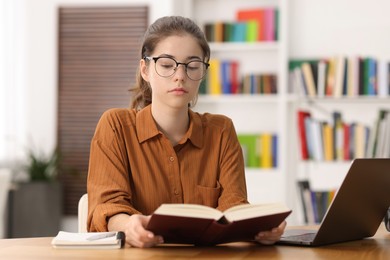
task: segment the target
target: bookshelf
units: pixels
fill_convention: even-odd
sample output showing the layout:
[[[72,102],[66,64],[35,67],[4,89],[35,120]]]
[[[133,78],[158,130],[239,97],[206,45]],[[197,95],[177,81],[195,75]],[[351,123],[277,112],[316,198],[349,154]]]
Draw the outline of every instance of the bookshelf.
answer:
[[[384,46],[390,39],[385,30],[390,24],[384,9],[390,5],[387,1],[381,0],[374,4],[366,1],[341,1],[331,0],[322,3],[302,0],[294,0],[289,6],[290,27],[289,32],[289,58],[295,60],[320,60],[325,58],[341,56],[350,57],[371,57],[380,60],[390,61],[390,52]],[[296,94],[292,94],[295,100],[290,116],[295,117],[297,109],[306,109],[316,118],[330,121],[330,114],[334,111],[341,111],[344,121],[349,122],[357,121],[372,127],[378,116],[379,109],[390,109],[390,97],[366,96],[344,97],[302,97]],[[330,162],[320,161],[304,161],[296,154],[295,159],[296,170],[294,174],[296,179],[308,179],[311,184],[311,188],[318,191],[336,188],[340,185],[350,164],[350,160],[346,161],[334,161]],[[301,213],[301,202],[298,199],[293,207],[296,213]],[[298,139],[294,139],[291,145],[299,149]],[[350,9],[346,8],[352,4],[355,6]],[[302,216],[298,216],[299,221],[303,220]],[[294,136],[299,136],[295,131]]]
[[[229,116],[233,120],[238,134],[253,134],[272,133],[277,135],[278,139],[277,168],[246,168],[246,176],[248,192],[248,198],[251,203],[256,203],[276,201],[282,201],[292,204],[294,199],[289,196],[291,186],[287,184],[290,182],[288,171],[288,151],[289,122],[287,114],[291,105],[287,90],[287,32],[286,28],[287,14],[287,0],[263,0],[259,1],[247,0],[240,1],[228,0],[193,0],[186,1],[187,5],[182,8],[187,11],[187,15],[193,19],[203,28],[207,23],[226,22],[235,22],[237,10],[265,8],[277,8],[279,12],[278,41],[232,42],[210,42],[212,59],[227,60],[237,60],[240,65],[239,72],[240,76],[250,73],[274,73],[277,78],[277,94],[222,94],[216,95],[204,94],[199,96],[199,100],[194,110],[201,112],[219,113]]]
[[[296,182],[301,179],[310,179],[313,189],[322,190],[333,189],[339,186],[351,161],[320,162],[300,160],[296,112],[300,109],[307,109],[317,118],[330,121],[330,114],[334,111],[340,111],[347,122],[358,121],[371,126],[377,117],[379,109],[390,109],[390,98],[365,96],[349,97],[303,97],[290,89],[288,81],[288,65],[290,59],[319,59],[336,55],[358,55],[390,59],[390,55],[382,43],[375,47],[368,40],[360,38],[361,31],[379,41],[378,35],[386,34],[371,30],[355,15],[359,10],[374,10],[364,20],[370,20],[369,24],[377,24],[380,19],[372,19],[374,13],[382,15],[375,6],[362,2],[357,5],[357,9],[348,14],[344,12],[333,12],[335,2],[318,4],[300,0],[296,0],[290,5],[287,0],[240,1],[228,0],[194,0],[186,2],[184,14],[192,18],[200,25],[211,22],[234,20],[236,10],[271,6],[279,8],[279,40],[274,42],[236,43],[224,42],[210,42],[213,57],[220,59],[238,59],[242,65],[241,73],[252,72],[275,72],[278,78],[278,93],[274,95],[200,95],[196,110],[203,112],[222,113],[232,118],[238,133],[259,133],[269,131],[277,133],[279,138],[278,153],[279,166],[275,169],[255,169],[251,168],[246,170],[249,198],[251,202],[260,202],[276,200],[283,200],[295,210],[288,223],[302,223],[302,207]],[[340,27],[345,19],[345,15],[350,15],[352,20]],[[352,21],[361,29],[356,30]],[[333,44],[326,44],[333,38]],[[330,22],[328,16],[335,17]],[[322,16],[323,10],[328,14]],[[340,39],[339,45],[336,39]]]
[[[294,103],[293,116],[296,117],[296,111],[302,110],[310,111],[312,117],[321,120],[331,122],[331,112],[338,111],[342,113],[343,121],[347,124],[357,122],[368,127],[373,131],[374,125],[378,119],[378,111],[382,109],[390,110],[390,98],[383,98],[364,96],[359,97],[325,98],[306,99],[297,97]],[[296,181],[303,180],[309,180],[311,191],[318,192],[328,192],[337,190],[344,178],[350,165],[351,160],[318,161],[314,160],[302,160],[300,152],[296,157],[296,170],[294,173]],[[302,205],[296,193],[296,199],[294,207],[299,222],[303,222],[303,210]],[[291,145],[300,149],[299,139],[295,139],[294,143]],[[293,135],[298,136],[297,131]]]

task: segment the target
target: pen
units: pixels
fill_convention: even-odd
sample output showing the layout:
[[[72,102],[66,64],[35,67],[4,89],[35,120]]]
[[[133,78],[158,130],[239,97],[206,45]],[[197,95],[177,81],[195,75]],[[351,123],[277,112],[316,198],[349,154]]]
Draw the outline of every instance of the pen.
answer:
[[[117,232],[103,232],[105,233],[100,233],[92,235],[86,238],[87,240],[92,241],[101,239],[111,237],[116,236]]]

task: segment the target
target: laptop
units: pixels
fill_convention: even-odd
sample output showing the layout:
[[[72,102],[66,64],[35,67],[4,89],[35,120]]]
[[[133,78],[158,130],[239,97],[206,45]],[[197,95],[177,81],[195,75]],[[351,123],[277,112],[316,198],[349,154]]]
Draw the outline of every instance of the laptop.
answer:
[[[347,173],[333,200],[328,209],[320,225],[318,230],[286,230],[278,244],[310,246],[318,246],[354,240],[358,240],[375,235],[390,205],[390,158],[383,159],[378,158],[374,159],[357,159],[353,160]]]

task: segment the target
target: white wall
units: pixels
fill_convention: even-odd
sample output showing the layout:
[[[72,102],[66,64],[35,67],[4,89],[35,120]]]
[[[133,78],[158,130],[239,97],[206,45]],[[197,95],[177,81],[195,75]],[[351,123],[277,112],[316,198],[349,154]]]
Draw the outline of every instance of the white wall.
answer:
[[[289,56],[297,58],[308,57],[327,57],[339,54],[369,56],[371,55],[378,58],[390,59],[390,17],[389,13],[390,7],[390,1],[386,0],[375,0],[371,1],[363,0],[289,0],[289,6],[290,10],[289,15]]]

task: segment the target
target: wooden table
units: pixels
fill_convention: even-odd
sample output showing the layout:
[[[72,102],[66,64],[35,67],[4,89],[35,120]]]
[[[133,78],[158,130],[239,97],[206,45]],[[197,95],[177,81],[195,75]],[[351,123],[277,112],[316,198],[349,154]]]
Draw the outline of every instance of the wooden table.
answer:
[[[52,248],[50,243],[52,238],[48,237],[42,238],[0,239],[0,260],[10,259],[14,260],[19,259],[67,259],[71,260],[78,259],[136,259],[140,260],[145,259],[186,259],[190,258],[211,259],[297,259],[301,260],[310,259],[390,259],[390,233],[386,231],[382,224],[376,235],[372,238],[362,240],[312,248],[279,245],[275,246],[261,246],[256,244],[246,243],[234,243],[210,247],[200,247],[177,245],[163,245],[158,247],[145,249],[131,248],[104,250],[56,249]]]

